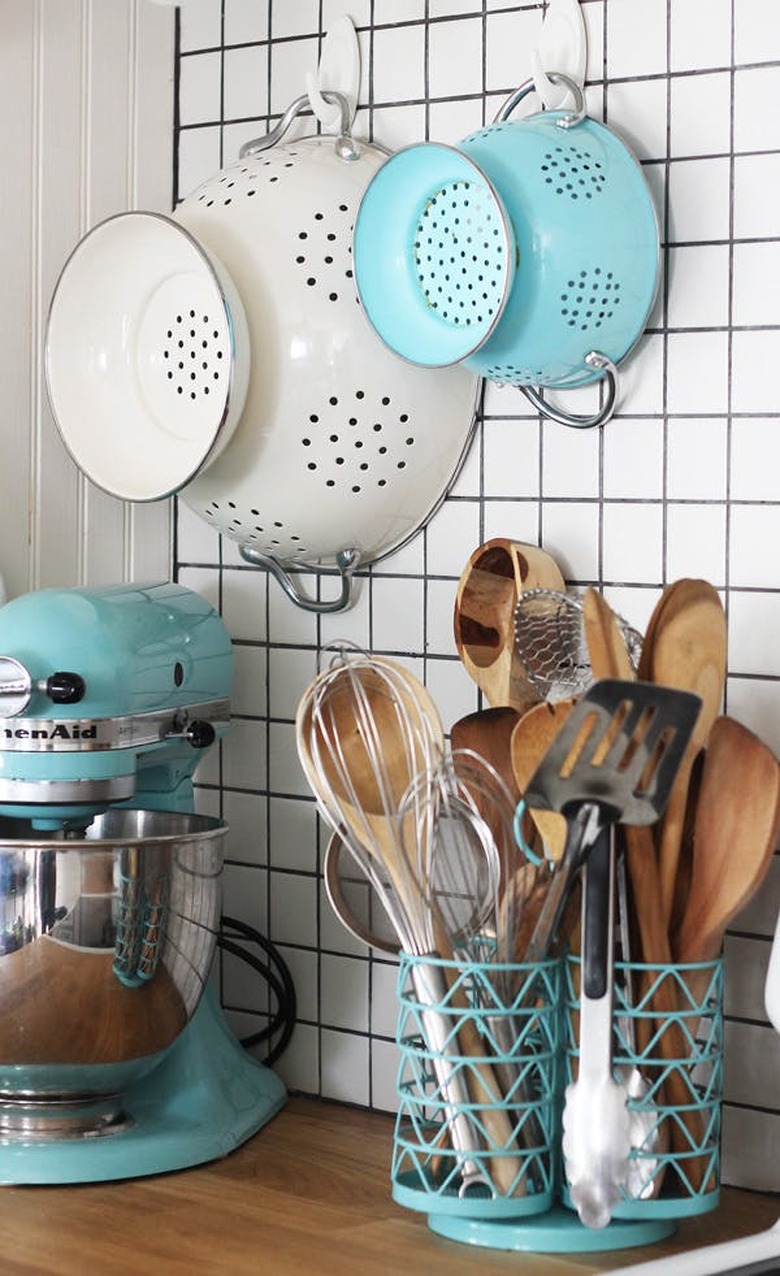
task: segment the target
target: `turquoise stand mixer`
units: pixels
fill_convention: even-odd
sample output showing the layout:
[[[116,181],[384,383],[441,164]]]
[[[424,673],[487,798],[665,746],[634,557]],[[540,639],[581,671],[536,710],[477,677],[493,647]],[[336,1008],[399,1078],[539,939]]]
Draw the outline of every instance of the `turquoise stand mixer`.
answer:
[[[220,922],[224,822],[193,812],[193,773],[209,747],[228,730],[232,647],[221,618],[204,599],[176,583],[39,590],[0,606],[0,1183],[55,1184],[121,1179],[179,1169],[221,1157],[253,1135],[286,1103],[282,1080],[248,1054],[228,1029],[209,979]]]

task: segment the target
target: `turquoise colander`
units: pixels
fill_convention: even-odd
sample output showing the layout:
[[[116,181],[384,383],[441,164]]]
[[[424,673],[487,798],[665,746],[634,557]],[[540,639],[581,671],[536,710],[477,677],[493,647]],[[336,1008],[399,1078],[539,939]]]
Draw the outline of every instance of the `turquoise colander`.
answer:
[[[615,407],[616,367],[641,336],[656,295],[660,255],[658,226],[654,206],[639,163],[613,131],[586,116],[580,87],[566,80],[576,99],[575,111],[544,111],[516,121],[508,117],[533,85],[523,85],[505,103],[496,121],[454,146],[421,142],[396,153],[382,165],[363,194],[353,234],[354,271],[360,299],[371,324],[387,346],[411,363],[435,368],[459,362],[491,381],[518,386],[547,415],[574,425],[602,423]],[[534,388],[570,389],[588,384],[606,375],[609,381],[602,409],[595,417],[581,418],[552,408]]]

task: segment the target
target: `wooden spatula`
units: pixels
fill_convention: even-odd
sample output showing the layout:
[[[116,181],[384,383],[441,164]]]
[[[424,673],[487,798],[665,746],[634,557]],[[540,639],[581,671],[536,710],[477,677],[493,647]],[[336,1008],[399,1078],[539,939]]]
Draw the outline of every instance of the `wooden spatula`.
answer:
[[[726,620],[719,594],[707,581],[684,578],[669,586],[664,592],[651,619],[642,652],[639,673],[655,683],[693,692],[702,698],[702,709],[673,789],[661,827],[658,848],[661,895],[665,924],[668,928],[671,917],[691,772],[697,753],[706,745],[712,725],[721,708],[726,668]]]

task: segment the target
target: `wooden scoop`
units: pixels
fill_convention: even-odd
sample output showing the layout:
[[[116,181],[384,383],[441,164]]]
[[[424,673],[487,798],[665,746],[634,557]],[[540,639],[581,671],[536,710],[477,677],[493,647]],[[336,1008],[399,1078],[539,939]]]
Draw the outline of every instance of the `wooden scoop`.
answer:
[[[534,588],[565,589],[563,577],[555,561],[541,548],[501,538],[495,538],[486,542],[473,552],[459,580],[454,611],[454,633],[457,650],[466,671],[480,689],[491,706],[511,706],[521,711],[539,699],[527,680],[515,650],[514,633],[514,612],[520,593]]]
[[[687,904],[679,930],[673,938],[673,954],[678,962],[711,961],[719,955],[728,923],[747,903],[763,881],[773,857],[780,824],[780,764],[768,746],[744,726],[728,716],[717,717],[711,731],[705,756],[695,822],[692,869]]]
[[[660,887],[664,924],[668,928],[672,913],[676,879],[684,826],[688,791],[692,767],[699,751],[707,742],[711,728],[720,710],[726,671],[726,622],[723,607],[717,591],[707,581],[684,578],[669,586],[664,592],[651,618],[642,651],[639,674],[656,683],[693,692],[702,698],[702,709],[673,789],[661,827],[658,849]]]

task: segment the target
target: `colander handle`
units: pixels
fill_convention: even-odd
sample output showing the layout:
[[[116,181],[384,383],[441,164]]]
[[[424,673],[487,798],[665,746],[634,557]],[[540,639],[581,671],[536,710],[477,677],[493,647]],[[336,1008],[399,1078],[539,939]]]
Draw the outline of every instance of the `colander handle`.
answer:
[[[561,72],[547,71],[547,76],[553,83],[564,85],[571,93],[574,99],[574,107],[572,111],[560,116],[555,122],[557,126],[563,129],[572,128],[587,118],[587,114],[583,89],[575,80]],[[534,79],[529,79],[519,86],[502,105],[495,118],[496,123],[505,122],[524,98],[535,89]]]
[[[248,545],[243,545],[238,548],[241,556],[250,564],[268,571],[277,581],[291,601],[303,610],[319,614],[329,614],[348,609],[352,603],[352,576],[360,561],[360,552],[356,549],[341,550],[336,556],[337,571],[341,579],[341,588],[338,596],[334,600],[326,601],[312,599],[301,593],[296,587],[289,573],[272,557],[254,549]]]
[[[240,148],[239,155],[241,159],[249,157],[272,147],[284,136],[299,114],[312,114],[308,94],[303,94],[294,100],[283,114],[275,126],[266,135],[249,141]],[[350,113],[350,105],[347,98],[337,91],[321,90],[322,97],[328,102],[339,106],[341,116],[338,136],[335,140],[335,147],[338,157],[349,162],[360,157],[360,148],[351,135]]]
[[[589,366],[603,371],[606,388],[602,405],[596,413],[590,416],[582,416],[564,411],[545,400],[538,390],[530,386],[521,385],[517,387],[540,414],[563,425],[580,428],[588,428],[601,425],[607,422],[613,414],[616,403],[618,379],[617,370],[613,362],[598,351],[591,351],[585,357],[585,361]]]

